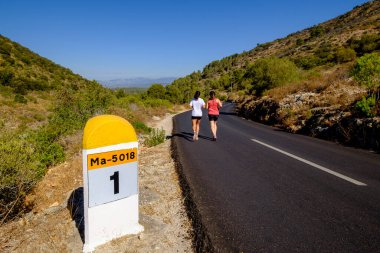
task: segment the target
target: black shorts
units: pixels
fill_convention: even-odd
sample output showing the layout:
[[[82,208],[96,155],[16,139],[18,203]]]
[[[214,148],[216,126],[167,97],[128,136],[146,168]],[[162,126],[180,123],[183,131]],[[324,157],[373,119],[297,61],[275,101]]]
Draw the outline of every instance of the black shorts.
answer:
[[[192,119],[196,119],[199,120],[203,117],[199,116],[192,116]]]
[[[219,116],[220,115],[208,115],[209,121],[217,121]]]

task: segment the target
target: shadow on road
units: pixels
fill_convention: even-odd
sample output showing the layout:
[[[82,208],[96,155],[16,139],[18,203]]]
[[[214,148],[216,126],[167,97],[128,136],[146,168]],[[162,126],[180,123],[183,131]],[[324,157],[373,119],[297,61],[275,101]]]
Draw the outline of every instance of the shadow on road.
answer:
[[[173,137],[175,136],[183,138],[188,141],[191,142],[193,142],[193,133],[186,132],[182,132],[180,133],[175,133],[171,136]],[[212,139],[213,138],[202,135],[197,136],[201,139],[203,139],[212,141]]]
[[[220,115],[232,115],[236,116],[238,114],[235,112],[220,112]]]
[[[70,213],[72,220],[74,220],[82,241],[84,244],[84,202],[83,191],[83,187],[79,187],[72,192],[68,200],[67,207]]]

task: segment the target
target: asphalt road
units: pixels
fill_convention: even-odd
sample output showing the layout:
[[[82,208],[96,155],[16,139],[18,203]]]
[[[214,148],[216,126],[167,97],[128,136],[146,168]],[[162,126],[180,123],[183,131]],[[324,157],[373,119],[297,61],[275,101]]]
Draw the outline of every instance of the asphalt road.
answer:
[[[173,139],[175,143],[184,175],[193,195],[193,201],[197,207],[203,224],[216,252],[380,252],[380,155],[363,150],[345,147],[329,142],[305,136],[291,134],[235,116],[232,104],[226,104],[223,108],[218,124],[218,142],[213,142],[208,120],[205,110],[201,123],[200,139],[192,142],[191,115],[189,111],[174,117]]]

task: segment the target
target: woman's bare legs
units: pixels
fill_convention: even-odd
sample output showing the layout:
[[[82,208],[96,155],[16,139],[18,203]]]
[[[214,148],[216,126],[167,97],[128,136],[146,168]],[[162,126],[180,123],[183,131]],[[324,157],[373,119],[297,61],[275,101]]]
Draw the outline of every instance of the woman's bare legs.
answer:
[[[196,134],[197,120],[198,119],[192,119],[192,123],[193,135],[193,140],[195,140]]]
[[[200,127],[200,119],[192,119],[192,126],[194,134],[193,139],[194,140],[198,140],[199,131]]]
[[[217,121],[212,121],[214,120],[210,121],[211,130],[213,135],[213,138],[216,139],[217,127]]]
[[[197,120],[196,135],[196,140],[198,140],[199,132],[200,128],[200,124],[201,120]]]

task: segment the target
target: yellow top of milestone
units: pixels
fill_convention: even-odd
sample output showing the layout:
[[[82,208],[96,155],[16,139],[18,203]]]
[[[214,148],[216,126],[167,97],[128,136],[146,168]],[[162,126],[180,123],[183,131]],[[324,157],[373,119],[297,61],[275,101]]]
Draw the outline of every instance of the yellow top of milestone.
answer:
[[[101,115],[92,118],[87,122],[84,129],[83,144],[83,149],[91,149],[123,143],[132,142],[137,142],[137,137],[135,131],[132,125],[126,120],[118,116],[110,115]]]

